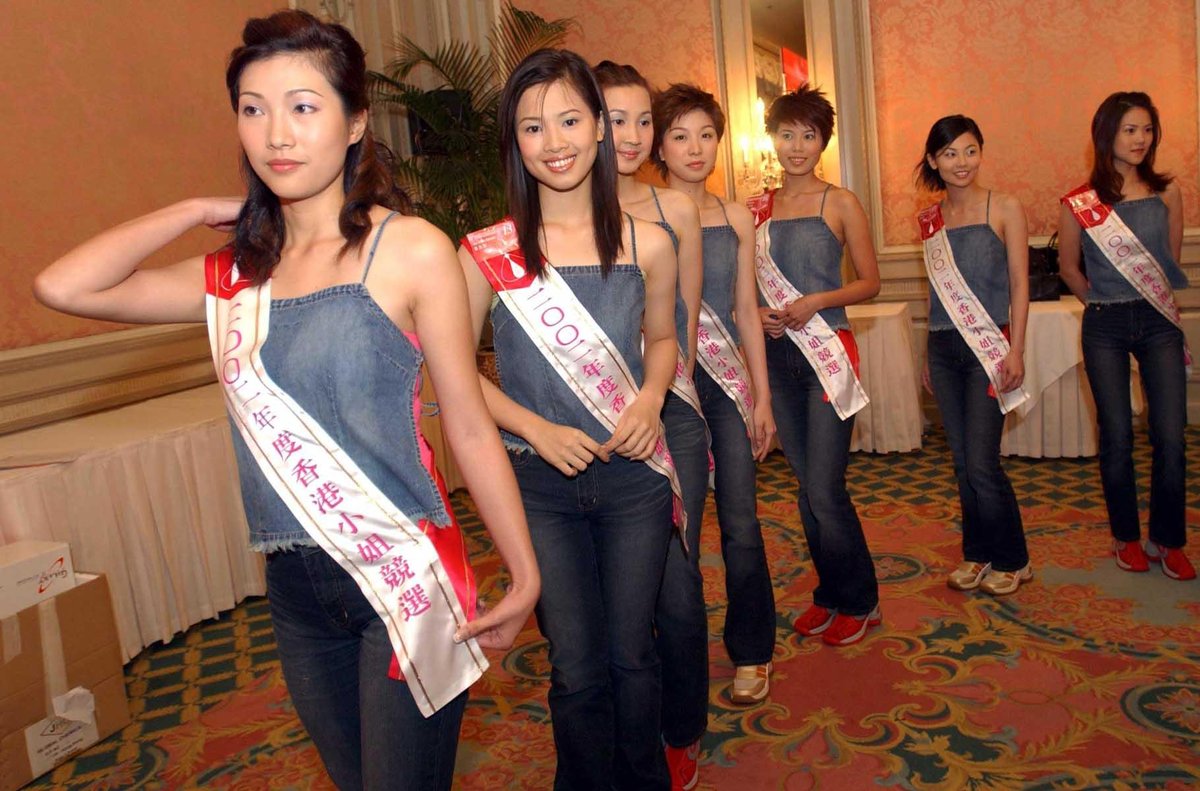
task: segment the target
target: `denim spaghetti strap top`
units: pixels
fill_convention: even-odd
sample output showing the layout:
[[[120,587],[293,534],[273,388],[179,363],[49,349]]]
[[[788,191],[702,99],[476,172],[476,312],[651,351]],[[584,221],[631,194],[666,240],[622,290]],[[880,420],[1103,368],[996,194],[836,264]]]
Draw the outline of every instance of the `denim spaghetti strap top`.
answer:
[[[687,339],[687,308],[682,296],[680,283],[677,276],[676,289],[675,320],[678,344],[682,350],[686,350],[688,346]],[[651,192],[654,203],[660,219],[655,223],[667,231],[672,243],[677,256],[680,248],[680,240],[674,229],[666,219],[657,195],[657,189],[651,185]]]
[[[1168,209],[1159,195],[1119,202],[1112,206],[1117,214],[1161,265],[1172,288],[1178,290],[1189,287],[1188,279],[1171,253],[1169,236]],[[1141,300],[1142,296],[1112,265],[1086,232],[1081,232],[1083,259],[1089,284],[1087,299],[1089,304],[1132,302]]]
[[[725,221],[723,225],[702,227],[703,286],[702,299],[714,312],[729,331],[735,343],[741,343],[733,316],[736,291],[739,239],[736,231],[729,222],[724,203],[720,204]]]
[[[990,203],[991,195],[990,190],[984,223],[967,225],[947,230],[948,241],[956,263],[965,281],[996,325],[1003,326],[1009,323],[1010,302],[1007,253],[1004,244],[990,225]],[[929,290],[930,307],[928,329],[934,331],[956,329],[931,283]]]
[[[788,281],[803,295],[833,290],[842,287],[841,263],[843,247],[822,216],[829,186],[822,196],[818,215],[770,221],[771,255]],[[844,307],[839,306],[818,311],[822,317],[833,330],[849,330],[850,326]]]
[[[518,404],[554,423],[580,428],[598,442],[605,442],[611,433],[601,425],[547,361],[502,300],[495,298],[492,303],[493,341],[501,389]],[[600,265],[571,266],[556,269],[580,303],[604,331],[625,360],[638,385],[643,382],[642,345],[642,320],[645,303],[645,290],[642,272],[637,264],[637,248],[632,219],[629,217],[632,263],[613,265],[607,277],[602,277]],[[502,430],[503,442],[512,450],[533,451],[524,439]]]
[[[335,285],[301,297],[271,300],[268,337],[261,350],[261,360],[270,378],[306,410],[398,508],[415,521],[426,520],[447,525],[451,519],[429,469],[423,465],[420,449],[423,438],[418,425],[421,352],[381,309],[362,283]],[[232,435],[251,547],[266,552],[314,544],[265,477],[235,426]],[[394,212],[379,225],[363,274],[365,280],[381,235]]]

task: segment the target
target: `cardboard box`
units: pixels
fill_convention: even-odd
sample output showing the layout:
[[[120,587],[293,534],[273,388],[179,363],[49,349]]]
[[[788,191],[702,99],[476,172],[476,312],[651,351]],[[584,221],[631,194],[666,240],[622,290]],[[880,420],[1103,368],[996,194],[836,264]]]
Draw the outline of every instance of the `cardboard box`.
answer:
[[[108,585],[105,576],[79,574],[76,586],[0,621],[3,663],[0,667],[0,791],[13,791],[130,723],[119,644]]]
[[[68,544],[60,542],[26,540],[0,546],[0,618],[4,618],[73,587],[75,583],[73,567]]]

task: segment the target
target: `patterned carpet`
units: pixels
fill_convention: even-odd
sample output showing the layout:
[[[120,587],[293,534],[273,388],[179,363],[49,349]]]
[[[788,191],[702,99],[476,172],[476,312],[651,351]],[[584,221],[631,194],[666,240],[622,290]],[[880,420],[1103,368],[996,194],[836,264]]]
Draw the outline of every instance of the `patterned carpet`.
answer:
[[[733,673],[719,638],[724,588],[712,502],[705,517],[702,556],[711,629],[710,729],[703,742],[700,789],[825,789],[1180,789],[1200,787],[1200,582],[1174,583],[1156,570],[1142,576],[1120,572],[1107,557],[1109,541],[1094,460],[1005,460],[1021,501],[1036,579],[1007,600],[950,591],[943,580],[960,559],[955,494],[945,442],[935,433],[920,453],[884,456],[854,454],[849,478],[880,576],[885,624],[857,646],[839,650],[796,636],[789,624],[806,607],[814,581],[793,501],[793,482],[779,453],[760,468],[760,509],[777,596],[778,632],[773,690],[769,702],[749,709],[731,705],[726,690]],[[126,668],[134,724],[37,782],[32,788],[113,789],[144,788],[331,789],[290,705],[279,671],[264,600],[253,600],[163,646],[146,651]],[[532,625],[474,689],[462,731],[456,789],[550,788],[555,760],[545,700],[548,670],[544,643]],[[483,594],[492,600],[503,582],[466,495],[456,495],[455,505],[467,526]],[[1200,471],[1200,430],[1189,428],[1190,468]],[[1188,522],[1200,522],[1200,506],[1193,490]],[[1148,473],[1148,449],[1138,446],[1142,481]],[[1191,556],[1200,561],[1194,529]]]

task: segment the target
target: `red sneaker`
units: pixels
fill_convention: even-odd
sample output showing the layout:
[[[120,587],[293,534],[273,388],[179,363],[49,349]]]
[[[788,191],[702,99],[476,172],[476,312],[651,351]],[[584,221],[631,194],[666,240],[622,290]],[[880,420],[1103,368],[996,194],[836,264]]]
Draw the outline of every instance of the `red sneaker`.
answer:
[[[671,781],[671,791],[689,791],[695,787],[698,781],[698,760],[700,752],[700,744],[699,740],[684,748],[678,748],[666,745],[665,750],[666,758]]]
[[[1197,575],[1195,569],[1181,548],[1166,548],[1153,542],[1149,542],[1146,549],[1151,550],[1146,553],[1147,559],[1160,562],[1164,574],[1170,578],[1183,581],[1195,579]]]
[[[858,617],[839,613],[822,636],[822,640],[827,644],[840,647],[850,645],[861,641],[865,636],[869,628],[875,627],[881,624],[882,620],[881,611],[878,604],[871,612],[864,616]]]
[[[1113,553],[1118,567],[1124,570],[1132,572],[1145,572],[1149,570],[1149,564],[1148,559],[1140,541],[1132,541],[1128,542],[1114,541],[1113,546]]]
[[[813,604],[793,623],[794,629],[803,636],[813,636],[818,635],[827,630],[834,621],[836,615],[836,611]]]

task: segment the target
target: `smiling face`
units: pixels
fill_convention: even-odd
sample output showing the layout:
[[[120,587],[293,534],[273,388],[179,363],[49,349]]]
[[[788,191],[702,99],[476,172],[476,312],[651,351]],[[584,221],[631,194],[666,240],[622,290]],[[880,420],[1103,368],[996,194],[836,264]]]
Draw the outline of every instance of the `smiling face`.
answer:
[[[285,203],[303,200],[332,189],[341,190],[347,148],[362,139],[366,126],[366,113],[347,117],[340,97],[324,75],[306,55],[279,55],[249,64],[241,74],[238,84],[238,135],[248,161],[257,176]]]
[[[604,133],[599,118],[592,114],[580,92],[564,79],[552,83],[534,86],[524,91],[517,103],[516,114],[516,129],[517,141],[524,168],[541,184],[556,191],[565,192],[580,186],[590,174]]]
[[[1150,113],[1142,107],[1133,107],[1122,115],[1113,144],[1113,159],[1133,167],[1140,165],[1147,155],[1154,141],[1155,130]]]
[[[640,85],[607,87],[604,92],[605,101],[610,115],[614,144],[616,149],[618,170],[621,175],[634,174],[649,156],[653,142],[653,129],[650,93]]]
[[[813,126],[803,121],[784,121],[779,124],[772,138],[777,158],[785,172],[791,176],[802,176],[811,173],[819,162],[825,144],[820,132]]]
[[[711,116],[703,110],[692,110],[673,120],[667,129],[660,147],[659,154],[671,175],[683,181],[694,183],[704,181],[715,167],[719,138],[718,132]]]
[[[973,133],[965,132],[957,137],[947,146],[939,151],[935,157],[927,155],[926,160],[930,167],[936,170],[947,186],[958,187],[967,187],[976,179],[982,160],[982,145]]]

